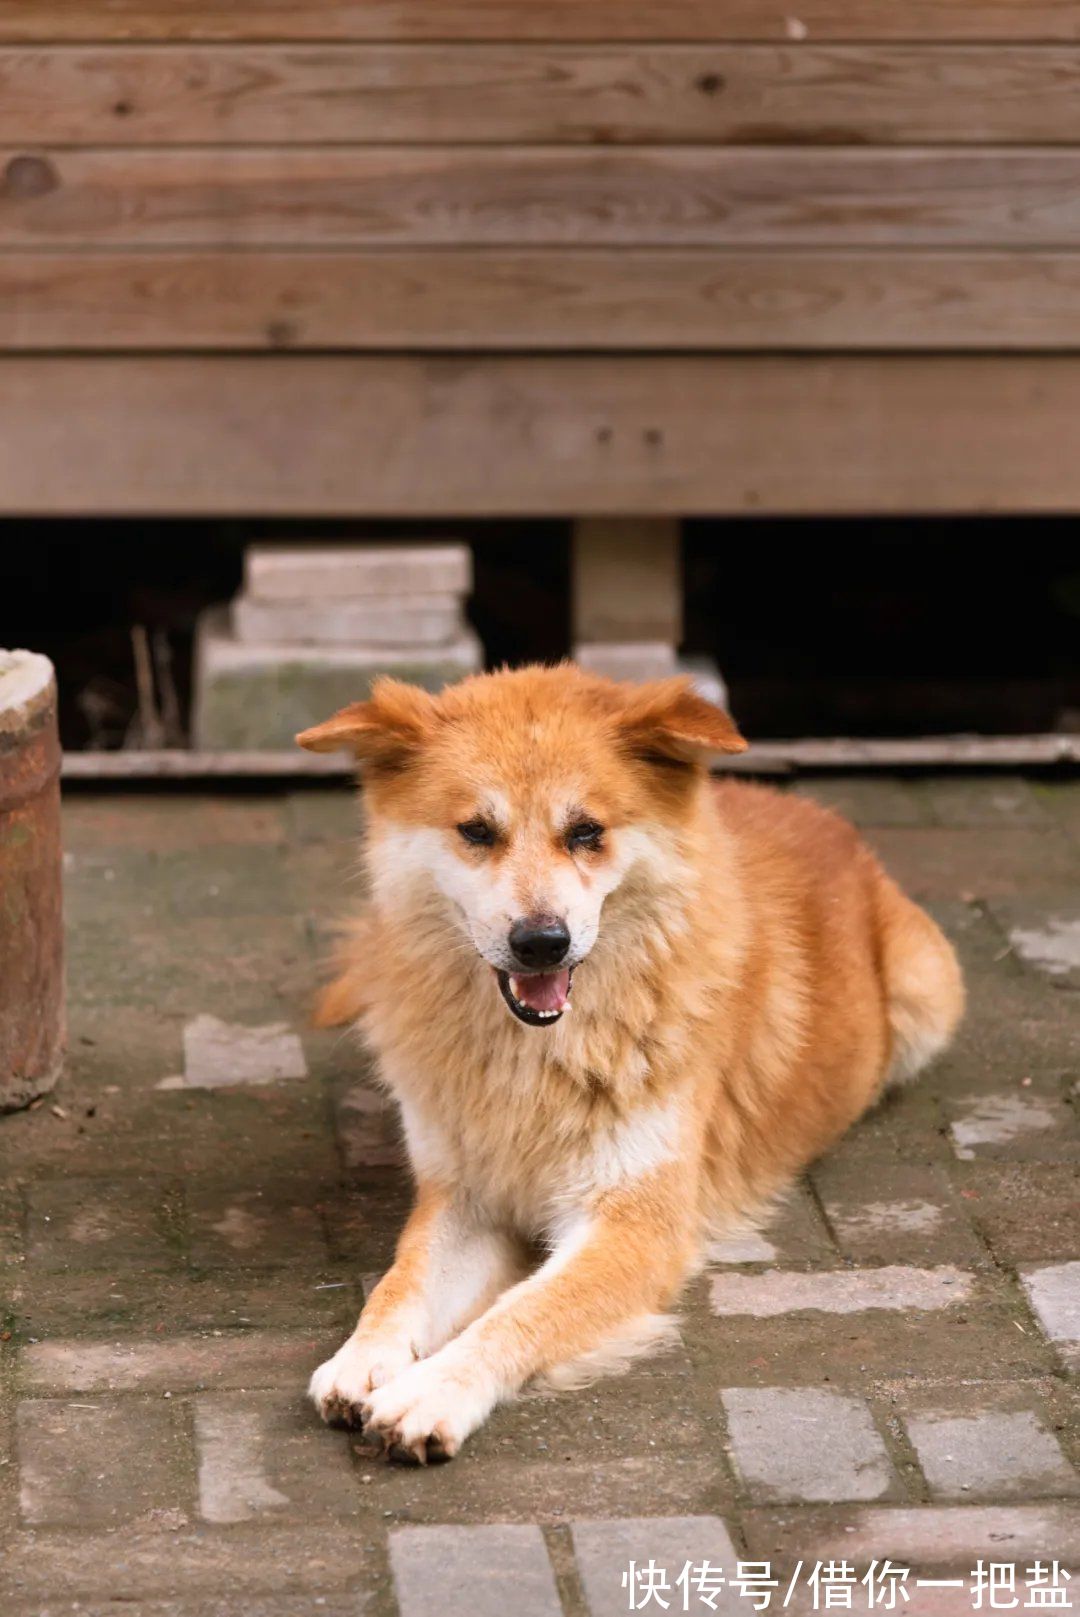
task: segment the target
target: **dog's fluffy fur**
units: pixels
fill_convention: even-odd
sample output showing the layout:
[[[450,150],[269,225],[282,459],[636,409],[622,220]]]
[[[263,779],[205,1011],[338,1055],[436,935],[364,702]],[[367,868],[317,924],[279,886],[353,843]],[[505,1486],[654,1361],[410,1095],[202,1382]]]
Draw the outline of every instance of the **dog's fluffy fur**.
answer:
[[[901,893],[848,823],[807,801],[748,784],[710,781],[704,760],[745,747],[729,719],[679,680],[626,688],[562,665],[477,676],[435,697],[393,682],[298,739],[316,751],[350,746],[365,765],[366,853],[372,900],[320,1005],[323,1024],[358,1021],[400,1106],[417,1195],[392,1268],[372,1294],[353,1336],[314,1376],[311,1393],[325,1418],[359,1419],[391,1449],[423,1458],[453,1454],[496,1404],[538,1378],[562,1385],[621,1362],[671,1329],[664,1313],[717,1234],[746,1223],[895,1080],[909,1077],[946,1045],[962,1013],[963,986],[953,951],[932,920]],[[569,1013],[524,1026],[504,986],[561,1004],[565,974],[518,981],[508,937],[514,922],[536,916],[564,924],[574,978]]]

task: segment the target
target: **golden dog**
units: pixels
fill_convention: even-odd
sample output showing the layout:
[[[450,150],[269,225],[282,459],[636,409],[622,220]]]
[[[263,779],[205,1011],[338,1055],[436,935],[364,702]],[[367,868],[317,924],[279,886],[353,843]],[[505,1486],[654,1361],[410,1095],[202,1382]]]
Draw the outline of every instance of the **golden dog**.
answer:
[[[371,902],[319,1007],[323,1024],[358,1021],[400,1108],[417,1197],[390,1271],[376,1287],[350,1340],[313,1375],[310,1393],[325,1419],[360,1420],[389,1450],[422,1460],[452,1455],[495,1406],[538,1376],[563,1385],[618,1366],[672,1330],[664,1312],[717,1236],[759,1218],[770,1200],[894,1081],[911,1076],[946,1045],[963,1011],[963,984],[952,949],[930,918],[899,891],[849,824],[809,802],[748,784],[711,782],[706,758],[746,747],[729,718],[676,679],[634,689],[563,666],[479,675],[436,696],[392,681],[297,739],[311,750],[350,748],[363,761]]]

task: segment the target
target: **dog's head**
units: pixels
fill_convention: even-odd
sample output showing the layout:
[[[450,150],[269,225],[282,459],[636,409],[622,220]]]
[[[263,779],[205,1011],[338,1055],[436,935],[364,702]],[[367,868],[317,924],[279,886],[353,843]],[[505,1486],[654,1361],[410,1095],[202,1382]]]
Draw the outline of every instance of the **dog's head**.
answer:
[[[302,746],[317,751],[351,750],[363,762],[375,902],[402,908],[436,897],[495,975],[507,1006],[521,1023],[550,1027],[567,1009],[574,971],[594,949],[607,902],[643,870],[661,883],[700,787],[708,754],[741,752],[746,746],[727,715],[695,694],[688,680],[674,679],[639,687],[621,686],[566,665],[478,675],[435,696],[392,680],[378,680],[368,701],[353,705],[297,737]],[[462,941],[447,930],[448,949]]]

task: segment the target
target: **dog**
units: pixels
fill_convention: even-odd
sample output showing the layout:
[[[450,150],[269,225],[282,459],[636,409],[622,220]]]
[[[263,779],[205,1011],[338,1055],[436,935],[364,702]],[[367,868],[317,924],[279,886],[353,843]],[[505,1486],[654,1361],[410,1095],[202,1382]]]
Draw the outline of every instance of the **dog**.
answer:
[[[672,1335],[668,1308],[718,1237],[759,1221],[773,1199],[893,1083],[910,1078],[946,1046],[962,1014],[965,990],[953,950],[933,921],[898,889],[848,822],[807,800],[743,781],[710,779],[706,761],[747,747],[728,715],[677,678],[633,688],[564,665],[480,674],[435,695],[383,678],[370,696],[296,738],[314,752],[349,748],[362,763],[371,908],[359,921],[316,1016],[323,1025],[356,1022],[377,1056],[382,1079],[399,1105],[416,1194],[392,1267],[373,1291],[352,1337],[313,1375],[309,1393],[325,1420],[361,1425],[392,1456],[422,1462],[451,1457],[497,1405],[535,1382],[567,1387],[616,1369]]]

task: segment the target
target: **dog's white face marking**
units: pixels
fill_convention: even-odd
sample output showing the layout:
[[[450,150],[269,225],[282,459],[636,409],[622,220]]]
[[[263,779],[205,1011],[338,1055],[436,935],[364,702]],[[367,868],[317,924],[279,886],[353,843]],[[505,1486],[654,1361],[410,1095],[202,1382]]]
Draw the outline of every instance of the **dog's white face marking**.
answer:
[[[563,921],[571,937],[565,964],[574,968],[586,958],[597,941],[604,904],[635,867],[646,865],[659,883],[674,880],[681,863],[665,849],[660,828],[640,825],[603,830],[606,857],[601,862],[575,855],[561,846],[566,821],[514,824],[511,807],[501,794],[493,790],[481,794],[478,812],[494,826],[504,840],[497,859],[467,847],[456,831],[384,823],[373,835],[370,861],[374,901],[379,908],[394,909],[439,895],[478,953],[496,970],[510,972],[516,967],[509,943],[510,928],[524,916],[543,914]],[[569,804],[559,802],[562,817]]]

